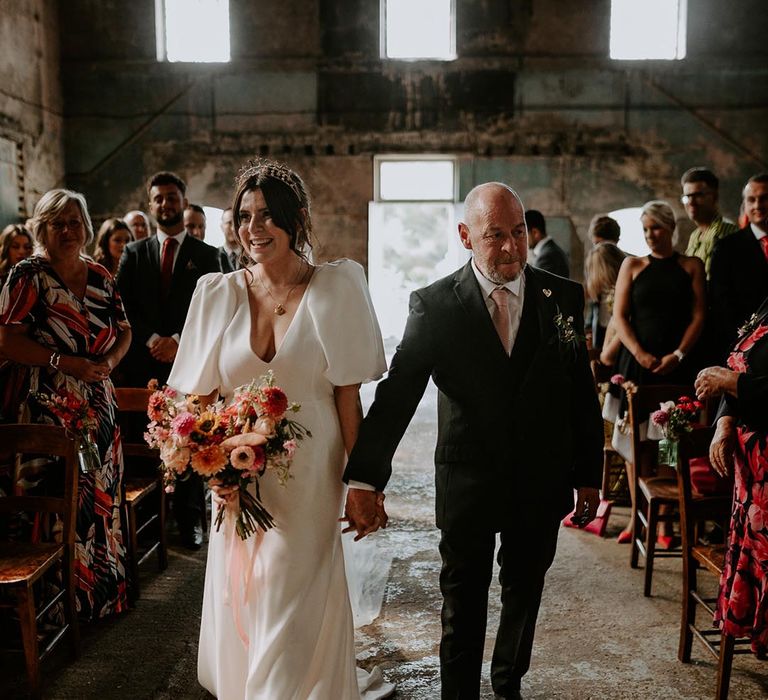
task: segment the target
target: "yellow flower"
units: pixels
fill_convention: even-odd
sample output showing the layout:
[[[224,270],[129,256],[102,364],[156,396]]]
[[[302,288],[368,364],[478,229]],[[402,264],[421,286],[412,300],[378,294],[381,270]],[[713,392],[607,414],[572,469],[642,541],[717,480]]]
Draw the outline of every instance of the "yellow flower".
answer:
[[[202,435],[212,435],[218,427],[220,422],[220,417],[213,412],[205,411],[198,417],[195,430]]]
[[[214,445],[197,452],[193,454],[191,461],[192,469],[203,477],[209,477],[214,475],[223,469],[228,463],[228,458],[226,453],[219,445]]]

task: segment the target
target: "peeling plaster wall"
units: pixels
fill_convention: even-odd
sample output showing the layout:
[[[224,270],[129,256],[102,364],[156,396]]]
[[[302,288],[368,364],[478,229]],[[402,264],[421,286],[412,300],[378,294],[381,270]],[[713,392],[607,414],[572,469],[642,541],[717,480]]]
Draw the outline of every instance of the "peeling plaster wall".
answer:
[[[578,271],[587,225],[593,214],[665,197],[683,220],[678,176],[691,165],[709,165],[720,175],[723,213],[736,218],[741,188],[749,175],[768,168],[768,44],[768,19],[763,0],[742,0],[729,6],[725,23],[719,0],[688,0],[688,57],[682,61],[611,61],[608,57],[610,0],[457,0],[457,61],[382,61],[379,57],[379,0],[230,0],[233,62],[221,65],[163,64],[155,62],[154,1],[71,0],[60,5],[67,183],[86,192],[97,218],[143,205],[145,175],[169,167],[189,180],[192,198],[217,207],[227,205],[236,168],[248,157],[261,154],[285,159],[305,175],[314,197],[315,227],[323,243],[320,257],[346,255],[366,262],[367,203],[373,196],[372,162],[374,154],[442,152],[460,156],[462,192],[493,176],[518,187],[527,206],[572,223],[573,270]]]
[[[0,136],[15,145],[18,174],[18,211],[12,214],[4,208],[4,220],[0,221],[0,226],[26,218],[43,192],[64,182],[63,130],[58,31],[57,0],[0,0]]]

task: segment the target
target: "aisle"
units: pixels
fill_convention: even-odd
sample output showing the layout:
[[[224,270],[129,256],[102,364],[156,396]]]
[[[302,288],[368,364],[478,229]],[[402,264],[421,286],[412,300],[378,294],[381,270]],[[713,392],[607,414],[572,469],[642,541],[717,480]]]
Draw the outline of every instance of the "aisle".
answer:
[[[676,660],[679,618],[680,560],[661,560],[654,575],[654,598],[642,597],[642,571],[628,568],[628,547],[584,533],[563,529],[557,558],[547,580],[531,671],[522,683],[525,700],[573,699],[662,700],[699,700],[711,698],[715,675],[713,662],[700,646],[694,645],[694,663],[686,666]],[[358,631],[358,657],[363,666],[380,663],[388,679],[398,683],[398,700],[436,700],[440,697],[438,673],[439,609],[437,533],[433,526],[433,468],[435,397],[432,392],[423,403],[399,452],[386,502],[393,526],[375,537],[384,554],[393,558],[382,615],[375,623]],[[57,653],[45,666],[47,698],[58,700],[121,700],[125,698],[165,700],[201,700],[209,697],[196,683],[196,653],[205,550],[191,555],[172,545],[168,570],[160,575],[148,567],[143,570],[142,598],[135,610],[121,619],[84,628],[83,656],[72,664],[65,653]],[[735,659],[731,700],[756,700],[768,697],[768,665],[746,655]],[[0,665],[0,698],[20,697],[19,663],[6,661]],[[493,584],[489,628],[495,630],[497,586]],[[625,511],[612,520],[611,531],[617,534],[627,518]],[[486,663],[482,700],[492,699]],[[489,660],[493,648],[488,645],[485,658]]]

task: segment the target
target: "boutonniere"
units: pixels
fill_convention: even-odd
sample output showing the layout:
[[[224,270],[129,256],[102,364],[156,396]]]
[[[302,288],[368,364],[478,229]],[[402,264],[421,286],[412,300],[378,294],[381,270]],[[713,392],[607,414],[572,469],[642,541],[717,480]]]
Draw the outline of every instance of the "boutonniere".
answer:
[[[197,269],[197,267],[192,260],[191,260],[187,262],[185,270],[192,271]]]
[[[739,339],[740,339],[749,334],[757,327],[759,318],[757,313],[753,313],[747,321],[739,328],[737,332]]]
[[[554,323],[557,329],[558,334],[558,338],[561,344],[570,346],[575,349],[578,343],[586,339],[583,335],[578,334],[574,326],[574,320],[573,316],[564,316],[556,305],[557,312],[553,318]]]

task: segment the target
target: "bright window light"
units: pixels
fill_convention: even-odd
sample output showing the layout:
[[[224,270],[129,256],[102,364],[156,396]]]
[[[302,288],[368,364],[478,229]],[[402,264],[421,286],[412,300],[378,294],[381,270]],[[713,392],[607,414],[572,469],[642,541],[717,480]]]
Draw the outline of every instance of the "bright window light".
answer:
[[[686,51],[687,0],[611,0],[610,46],[610,58],[615,59],[633,60],[638,59],[684,59]]]
[[[453,0],[381,0],[383,4],[384,25],[383,57],[395,59],[427,59],[450,60],[455,59],[455,27],[453,5]]]
[[[455,191],[454,160],[407,160],[401,161],[383,160],[379,162],[378,177],[378,199],[382,201],[453,201]]]
[[[173,62],[229,62],[230,56],[229,0],[155,0],[158,50],[158,60]]]
[[[644,256],[649,254],[650,250],[646,242],[640,218],[642,210],[642,207],[633,207],[609,212],[608,215],[619,223],[621,233],[618,245],[621,250],[632,255],[639,256]]]

